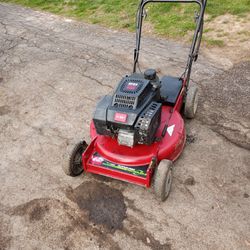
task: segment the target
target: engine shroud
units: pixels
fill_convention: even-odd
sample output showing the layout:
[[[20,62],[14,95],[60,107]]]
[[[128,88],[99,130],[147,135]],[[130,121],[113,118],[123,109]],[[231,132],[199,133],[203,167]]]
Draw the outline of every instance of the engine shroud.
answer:
[[[160,124],[161,116],[161,111],[162,105],[159,101],[160,91],[159,85],[155,84],[155,81],[150,80],[134,75],[123,77],[118,85],[113,95],[105,95],[97,105],[93,119],[96,130],[98,134],[114,137],[117,136],[118,142],[120,144],[132,147],[136,144],[144,144],[149,145],[154,142],[156,132]]]
[[[116,107],[117,108],[126,108],[136,110],[141,103],[142,103],[145,98],[151,91],[150,91],[152,86],[151,85],[149,80],[136,78],[124,77],[118,86],[112,100],[112,106]]]

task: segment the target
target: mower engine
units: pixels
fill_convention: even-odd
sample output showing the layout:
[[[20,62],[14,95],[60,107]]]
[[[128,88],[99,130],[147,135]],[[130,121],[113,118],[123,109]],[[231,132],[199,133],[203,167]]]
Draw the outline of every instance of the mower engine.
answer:
[[[142,74],[134,74],[124,77],[120,82],[113,96],[109,95],[104,96],[98,104],[95,111],[93,120],[97,133],[101,135],[109,136],[118,138],[118,144],[132,147],[137,144],[142,144],[151,145],[155,140],[156,132],[160,124],[161,118],[160,88],[160,83],[159,79],[156,75],[156,71],[150,69],[145,71],[144,75]]]

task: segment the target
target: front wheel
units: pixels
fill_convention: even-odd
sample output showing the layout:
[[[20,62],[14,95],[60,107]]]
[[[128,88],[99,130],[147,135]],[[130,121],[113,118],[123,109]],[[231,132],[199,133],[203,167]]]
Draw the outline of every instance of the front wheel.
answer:
[[[164,201],[168,198],[171,188],[173,177],[172,171],[173,165],[172,161],[168,160],[162,160],[158,166],[156,167],[154,175],[154,191],[156,196],[160,201]]]
[[[80,141],[82,142],[77,143],[73,149],[70,155],[69,162],[64,168],[64,170],[65,174],[66,174],[73,177],[76,176],[80,175],[83,172],[82,157],[83,152],[85,151],[88,145],[87,144],[85,141]]]

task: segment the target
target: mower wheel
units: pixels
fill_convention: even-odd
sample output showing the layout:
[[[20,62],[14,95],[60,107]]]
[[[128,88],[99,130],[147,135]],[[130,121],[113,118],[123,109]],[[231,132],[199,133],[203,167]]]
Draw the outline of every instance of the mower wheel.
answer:
[[[70,155],[69,164],[66,164],[68,165],[64,167],[64,172],[68,175],[73,177],[76,176],[80,175],[83,171],[82,160],[82,155],[88,145],[87,144],[85,141],[80,141],[82,142],[77,143],[73,149]]]
[[[165,201],[168,197],[171,189],[172,181],[173,177],[172,172],[173,165],[172,161],[168,160],[162,160],[158,166],[156,167],[154,175],[154,191],[157,198],[158,199],[161,201]]]
[[[198,102],[198,88],[196,84],[192,83],[191,83],[187,92],[184,109],[184,113],[185,117],[190,119],[194,118],[197,110]]]

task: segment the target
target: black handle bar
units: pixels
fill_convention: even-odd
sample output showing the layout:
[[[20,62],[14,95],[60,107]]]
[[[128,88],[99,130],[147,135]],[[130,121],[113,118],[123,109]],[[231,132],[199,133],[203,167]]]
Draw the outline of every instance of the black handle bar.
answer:
[[[186,73],[187,85],[188,83],[190,78],[192,65],[193,61],[197,61],[203,30],[203,24],[204,16],[207,0],[141,0],[141,1],[138,8],[137,17],[136,39],[136,47],[134,51],[134,60],[133,71],[135,74],[139,56],[139,55],[141,40],[142,25],[143,17],[143,11],[146,4],[151,3],[194,3],[198,4],[200,8],[200,12],[198,18],[196,28],[194,34],[187,64],[186,69],[184,73],[184,76]]]

